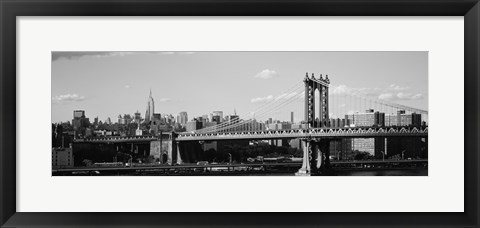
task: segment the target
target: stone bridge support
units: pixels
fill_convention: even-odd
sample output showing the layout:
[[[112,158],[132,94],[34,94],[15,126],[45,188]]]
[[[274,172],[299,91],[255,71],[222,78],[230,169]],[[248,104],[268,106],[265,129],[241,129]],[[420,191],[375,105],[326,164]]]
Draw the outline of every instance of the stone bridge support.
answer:
[[[318,175],[325,172],[329,171],[331,169],[330,158],[330,139],[302,139],[302,145],[303,153],[302,166],[296,174],[298,176],[307,176]]]
[[[159,162],[161,164],[170,164],[169,161],[171,160],[172,156],[172,151],[173,147],[172,142],[171,140],[156,140],[150,142],[150,156],[153,156],[155,160]]]
[[[325,172],[331,170],[330,155],[330,144],[331,140],[329,139],[320,139],[316,144],[319,152],[318,154],[319,156],[317,157],[318,171],[323,172]]]
[[[167,160],[167,164],[171,165],[176,164],[183,164],[183,162],[180,155],[180,141],[179,143],[176,139],[176,134],[172,134],[171,140],[172,144],[171,148],[168,152]]]
[[[311,142],[308,140],[301,140],[301,147],[303,151],[302,167],[299,169],[295,175],[298,176],[310,176],[311,174],[310,159],[311,161]]]
[[[176,164],[182,164],[182,160],[180,156],[179,142],[178,141],[177,142],[175,137],[171,137],[168,139],[163,139],[155,140],[150,142],[150,156],[152,156],[161,164],[167,164],[171,165]]]

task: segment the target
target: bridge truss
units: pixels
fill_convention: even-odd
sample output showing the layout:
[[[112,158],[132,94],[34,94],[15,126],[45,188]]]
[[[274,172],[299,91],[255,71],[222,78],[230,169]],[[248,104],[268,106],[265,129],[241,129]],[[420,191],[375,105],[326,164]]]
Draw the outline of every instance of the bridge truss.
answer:
[[[196,133],[180,133],[177,138],[177,141],[201,141],[234,140],[253,140],[276,139],[307,138],[362,138],[385,137],[428,137],[428,127],[386,127],[388,128],[380,127],[359,127],[357,128],[322,128],[300,129],[279,130],[269,131],[237,132]]]

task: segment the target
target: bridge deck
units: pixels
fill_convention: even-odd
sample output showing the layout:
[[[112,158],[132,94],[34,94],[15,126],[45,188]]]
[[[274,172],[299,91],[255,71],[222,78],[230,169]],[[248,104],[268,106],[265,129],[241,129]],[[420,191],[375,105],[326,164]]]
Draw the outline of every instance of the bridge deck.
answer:
[[[383,137],[428,137],[428,127],[345,127],[343,128],[323,128],[301,129],[276,130],[256,131],[219,132],[203,133],[175,133],[168,139],[162,136],[162,140],[170,140],[174,137],[176,141],[206,141],[229,140],[257,140],[280,139],[307,138],[311,137],[316,138],[360,138]],[[160,140],[160,138],[156,136],[134,136],[128,137],[114,136],[112,137],[93,138],[83,139],[76,139],[75,142],[104,143],[137,142],[147,142]]]
[[[185,141],[232,140],[251,140],[276,139],[309,138],[307,137],[320,138],[359,138],[382,137],[428,137],[428,127],[388,127],[384,128],[380,127],[357,127],[355,128],[323,128],[301,129],[266,131],[240,132],[207,133],[180,133],[176,140],[179,141]]]

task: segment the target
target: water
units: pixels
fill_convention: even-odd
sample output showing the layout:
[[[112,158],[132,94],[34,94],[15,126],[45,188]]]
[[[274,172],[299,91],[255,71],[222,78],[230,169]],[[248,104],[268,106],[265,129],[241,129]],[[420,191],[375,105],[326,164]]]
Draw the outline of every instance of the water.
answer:
[[[112,172],[110,173],[106,172],[95,174],[93,175],[112,176],[110,175],[129,176],[294,176],[296,171],[276,170],[278,171],[270,171],[264,172],[260,171],[252,172],[239,171],[233,172],[202,172],[180,173],[167,173],[169,174],[158,172],[126,172],[122,173]],[[428,167],[418,167],[416,168],[401,168],[379,169],[334,169],[330,172],[319,176],[428,176]],[[91,175],[91,173],[87,174],[79,174],[82,175]]]
[[[416,169],[408,169],[378,170],[336,170],[334,175],[332,176],[428,176],[428,169],[426,168],[418,168]]]
[[[333,171],[332,173],[321,175],[319,176],[428,176],[428,168],[407,168],[403,169],[338,169]],[[252,176],[294,176],[296,173],[274,173],[270,172],[270,173],[240,174],[230,174],[226,173],[219,175]]]
[[[407,168],[403,169],[339,169],[335,170],[331,173],[325,174],[319,176],[428,176],[428,168]],[[296,172],[268,172],[252,173],[232,172],[228,173],[227,172],[223,173],[198,173],[182,174],[178,174],[181,176],[242,176],[294,176]]]

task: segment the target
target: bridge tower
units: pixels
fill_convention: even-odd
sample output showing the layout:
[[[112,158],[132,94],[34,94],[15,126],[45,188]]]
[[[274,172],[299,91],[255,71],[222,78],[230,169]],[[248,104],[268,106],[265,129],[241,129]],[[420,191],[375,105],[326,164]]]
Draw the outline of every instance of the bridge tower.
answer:
[[[327,127],[329,120],[329,109],[328,105],[329,101],[328,90],[330,82],[327,74],[324,79],[321,74],[318,79],[314,77],[313,72],[310,78],[307,72],[304,79],[305,89],[305,121],[309,127]],[[315,114],[315,91],[319,89],[319,105],[318,109],[319,117],[319,121],[318,124],[315,120],[316,115]]]
[[[327,74],[324,79],[321,74],[318,79],[314,77],[314,73],[309,78],[307,73],[304,79],[305,87],[305,121],[307,125],[307,132],[309,128],[328,127],[329,119],[329,109],[328,105],[329,101],[328,90],[330,82]],[[303,159],[302,166],[296,175],[305,176],[315,175],[322,169],[327,169],[330,167],[329,154],[329,149],[330,141],[327,139],[321,139],[308,137],[302,139],[303,155]],[[319,117],[318,123],[315,118],[316,117],[315,112],[315,91],[319,90],[319,105],[318,109]]]

